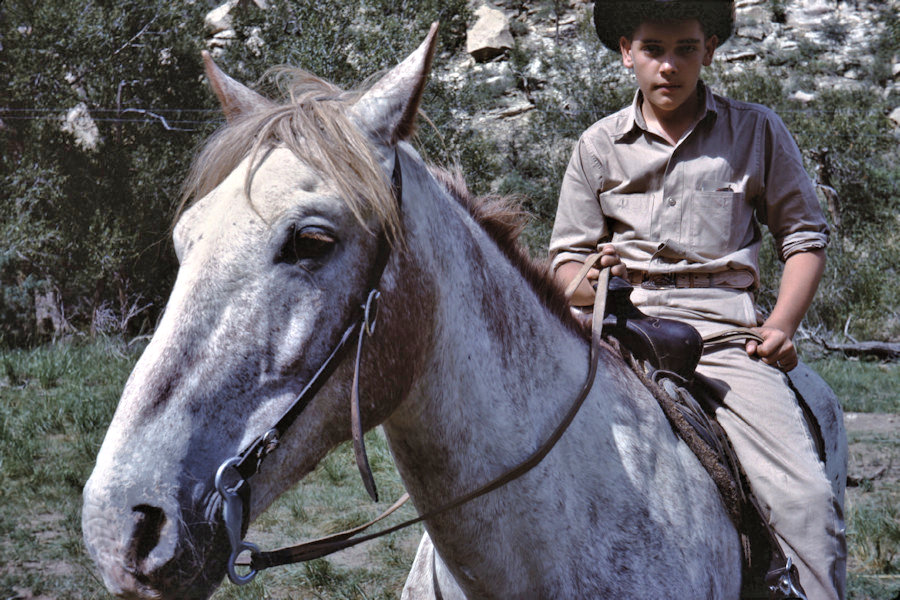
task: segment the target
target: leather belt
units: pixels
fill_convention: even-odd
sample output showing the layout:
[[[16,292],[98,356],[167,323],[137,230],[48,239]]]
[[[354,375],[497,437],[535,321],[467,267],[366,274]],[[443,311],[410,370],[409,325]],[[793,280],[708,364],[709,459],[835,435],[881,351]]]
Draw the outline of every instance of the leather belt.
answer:
[[[715,273],[656,273],[652,274],[642,271],[628,271],[629,282],[633,285],[638,285],[645,289],[653,290],[677,288],[705,288],[720,287],[740,289],[746,289],[751,287],[754,280],[753,276],[749,271],[737,270],[733,270]]]

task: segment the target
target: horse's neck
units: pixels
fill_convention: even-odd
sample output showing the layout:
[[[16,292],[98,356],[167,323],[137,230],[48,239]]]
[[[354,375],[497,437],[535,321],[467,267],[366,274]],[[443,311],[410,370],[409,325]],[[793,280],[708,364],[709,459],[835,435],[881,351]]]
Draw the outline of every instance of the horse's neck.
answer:
[[[423,375],[416,380],[410,395],[385,424],[399,468],[414,498],[426,505],[446,499],[446,495],[469,490],[529,455],[549,435],[577,395],[587,373],[588,347],[546,308],[518,270],[474,222],[460,215],[460,207],[437,201],[421,218],[430,224],[410,233],[423,243],[416,253],[424,261],[423,270],[431,275],[436,297],[432,323],[434,343],[424,358]],[[423,210],[419,205],[404,210]],[[421,469],[422,461],[432,465]]]

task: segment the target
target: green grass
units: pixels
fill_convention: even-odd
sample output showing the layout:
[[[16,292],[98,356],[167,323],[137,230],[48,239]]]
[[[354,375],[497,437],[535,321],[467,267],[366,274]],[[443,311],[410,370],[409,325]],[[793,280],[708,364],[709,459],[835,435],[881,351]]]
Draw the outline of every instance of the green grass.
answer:
[[[900,594],[900,500],[900,485],[895,481],[885,482],[870,482],[856,494],[849,497],[846,508],[847,534],[849,562],[848,589],[848,600],[895,600]],[[900,441],[893,439],[893,457],[900,456]]]
[[[101,339],[93,342],[75,341],[25,350],[0,350],[0,599],[36,596],[71,600],[109,598],[81,544],[81,494],[126,379],[144,344],[128,345],[118,339]],[[345,444],[334,450],[304,482],[279,498],[256,522],[247,537],[267,549],[288,545],[360,524],[376,516],[404,492],[381,433],[376,431],[367,435],[369,457],[383,501],[374,505],[368,498],[356,471],[352,448]],[[215,595],[216,600],[285,598],[384,599],[398,597],[422,530],[415,527],[367,544],[360,550],[298,566],[269,570],[245,588],[225,583]],[[405,506],[389,523],[414,516],[414,509]]]
[[[75,600],[109,598],[82,546],[80,527],[81,492],[127,377],[142,348],[141,343],[128,345],[116,338],[53,344],[30,350],[0,350],[0,599],[34,596]],[[346,444],[334,450],[306,480],[282,496],[256,521],[247,537],[267,549],[303,541],[363,522],[378,513],[403,491],[382,435],[377,431],[367,435],[369,455],[383,501],[376,506],[369,501],[356,472],[351,448]],[[272,569],[261,574],[253,584],[240,588],[225,582],[215,595],[215,599],[385,599],[398,597],[422,530],[414,528],[305,565]],[[899,490],[877,482],[847,509],[853,570],[850,577],[851,600],[893,600],[900,587],[900,580],[885,578],[900,571]],[[889,410],[898,414],[897,364],[885,365],[827,357],[810,361],[837,390],[847,410]],[[413,509],[406,506],[395,520],[411,517]],[[857,398],[865,388],[866,401]]]
[[[849,359],[836,354],[832,354],[823,357],[807,360],[808,364],[825,379],[840,399],[845,412],[871,412],[900,413],[900,363],[896,362],[887,363],[871,360]]]

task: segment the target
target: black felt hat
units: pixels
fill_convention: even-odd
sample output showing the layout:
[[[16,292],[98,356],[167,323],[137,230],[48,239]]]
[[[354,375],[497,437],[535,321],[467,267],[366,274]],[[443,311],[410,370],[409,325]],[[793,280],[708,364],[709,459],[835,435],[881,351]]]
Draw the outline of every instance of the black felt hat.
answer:
[[[733,0],[596,0],[594,6],[594,22],[597,33],[602,43],[612,51],[619,52],[619,40],[621,36],[629,37],[643,21],[673,21],[691,19],[697,19],[702,25],[707,36],[716,35],[720,46],[733,32],[735,13]]]

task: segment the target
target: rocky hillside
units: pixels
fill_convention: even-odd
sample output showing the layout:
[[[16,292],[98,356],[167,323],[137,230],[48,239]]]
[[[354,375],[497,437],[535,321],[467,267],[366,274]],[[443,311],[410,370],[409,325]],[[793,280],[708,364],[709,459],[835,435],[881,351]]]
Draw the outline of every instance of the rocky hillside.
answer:
[[[895,38],[893,52],[873,51],[871,42],[887,34],[886,10],[893,6],[895,20],[898,2],[843,2],[839,0],[737,0],[736,5],[736,33],[717,51],[718,71],[730,76],[749,71],[767,71],[770,76],[782,79],[791,99],[800,107],[814,102],[821,90],[854,90],[877,95],[888,101],[893,110],[889,113],[894,126],[900,126],[900,56]],[[467,34],[467,54],[452,57],[442,78],[460,85],[471,85],[473,79],[488,83],[497,94],[497,105],[491,115],[477,114],[464,115],[503,136],[527,124],[528,112],[536,106],[534,96],[550,96],[564,109],[570,108],[553,83],[567,77],[548,68],[545,56],[561,51],[582,67],[582,77],[598,79],[608,84],[632,87],[632,79],[613,54],[598,47],[594,40],[583,35],[591,26],[592,3],[575,0],[554,3],[499,0],[493,4],[478,2],[474,22]],[[526,67],[518,73],[507,58],[515,48],[530,58]],[[803,68],[813,63],[812,69],[820,71],[814,78],[800,76]],[[802,56],[813,51],[815,56]]]

